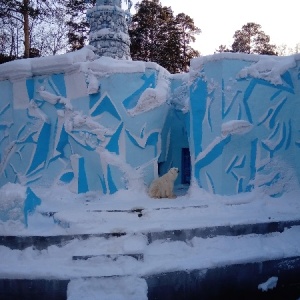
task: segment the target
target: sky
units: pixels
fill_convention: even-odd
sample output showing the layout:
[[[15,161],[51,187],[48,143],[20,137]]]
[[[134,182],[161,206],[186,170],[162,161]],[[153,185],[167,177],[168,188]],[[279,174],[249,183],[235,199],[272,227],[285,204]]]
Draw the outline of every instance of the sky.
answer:
[[[271,38],[271,43],[278,46],[284,44],[293,49],[300,40],[295,29],[298,28],[299,12],[296,8],[297,0],[274,1],[252,0],[248,2],[242,2],[238,0],[213,0],[205,1],[189,0],[185,1],[177,0],[159,0],[163,6],[171,6],[175,15],[182,12],[190,16],[194,21],[195,25],[201,29],[202,33],[196,37],[196,42],[193,47],[203,55],[213,54],[218,47],[222,44],[230,47],[233,41],[232,38],[236,30],[240,30],[243,26],[249,22],[253,22],[261,25],[261,29]],[[139,0],[133,0],[134,5]]]

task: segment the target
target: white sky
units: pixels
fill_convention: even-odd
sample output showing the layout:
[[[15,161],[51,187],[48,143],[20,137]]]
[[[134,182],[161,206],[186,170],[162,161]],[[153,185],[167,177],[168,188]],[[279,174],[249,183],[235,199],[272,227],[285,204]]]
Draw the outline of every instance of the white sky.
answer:
[[[203,55],[213,54],[220,44],[224,44],[230,47],[233,41],[232,38],[236,30],[240,30],[242,26],[249,22],[253,22],[261,25],[263,31],[270,36],[272,44],[279,45],[285,44],[289,47],[294,48],[300,41],[297,31],[299,24],[299,11],[297,7],[297,0],[274,1],[260,0],[252,0],[248,2],[237,0],[209,0],[205,1],[193,0],[159,0],[163,6],[171,6],[175,15],[182,12],[193,18],[194,22],[203,32],[197,37],[194,47],[197,50]],[[139,0],[133,0],[134,5]]]

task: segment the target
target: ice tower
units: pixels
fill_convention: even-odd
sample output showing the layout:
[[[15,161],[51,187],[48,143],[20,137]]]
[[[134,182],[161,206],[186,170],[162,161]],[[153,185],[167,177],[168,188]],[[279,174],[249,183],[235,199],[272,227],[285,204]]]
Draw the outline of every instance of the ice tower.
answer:
[[[89,35],[90,44],[96,48],[96,53],[100,56],[106,56],[118,59],[125,59],[130,60],[130,39],[128,33],[128,27],[126,18],[127,14],[121,7],[121,0],[97,0],[96,6],[91,9],[87,12],[87,18],[90,25],[90,37]],[[131,6],[131,1],[126,2]]]

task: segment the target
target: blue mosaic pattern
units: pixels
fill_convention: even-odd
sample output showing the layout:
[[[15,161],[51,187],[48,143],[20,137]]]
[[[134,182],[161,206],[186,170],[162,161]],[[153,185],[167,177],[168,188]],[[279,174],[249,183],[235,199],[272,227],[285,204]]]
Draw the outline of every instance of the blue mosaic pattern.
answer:
[[[131,116],[127,111],[135,107],[143,91],[147,88],[156,88],[156,70],[148,69],[146,73],[116,74],[99,78],[99,92],[77,98],[68,98],[68,89],[73,88],[66,86],[65,77],[74,75],[57,74],[46,76],[38,76],[24,80],[22,105],[14,109],[15,100],[12,95],[14,84],[8,81],[0,82],[1,95],[0,108],[0,185],[10,182],[31,186],[50,186],[58,181],[69,185],[71,190],[77,193],[84,193],[90,191],[97,190],[103,193],[113,193],[121,189],[125,189],[131,184],[131,177],[140,178],[148,185],[154,178],[158,158],[161,152],[161,131],[169,108],[166,104],[147,112]],[[155,123],[151,122],[153,114],[156,119]]]
[[[207,77],[199,76],[190,87],[191,111],[191,131],[193,143],[191,145],[193,172],[194,177],[199,186],[214,193],[231,195],[238,193],[251,191],[255,188],[261,188],[273,197],[281,196],[291,185],[291,181],[298,182],[300,177],[299,161],[299,140],[300,126],[299,117],[294,112],[299,111],[300,103],[299,92],[297,88],[299,84],[299,76],[296,68],[286,72],[281,76],[282,84],[275,85],[266,80],[248,77],[243,79],[233,80],[237,75],[236,71],[248,66],[251,62],[245,62],[232,60],[228,62],[224,61],[218,61],[218,67],[223,70],[223,77],[213,76],[213,70],[216,66],[216,62],[207,62],[201,71]],[[249,132],[235,133],[225,135],[221,132],[222,124],[234,120],[242,120],[251,124],[252,128]]]

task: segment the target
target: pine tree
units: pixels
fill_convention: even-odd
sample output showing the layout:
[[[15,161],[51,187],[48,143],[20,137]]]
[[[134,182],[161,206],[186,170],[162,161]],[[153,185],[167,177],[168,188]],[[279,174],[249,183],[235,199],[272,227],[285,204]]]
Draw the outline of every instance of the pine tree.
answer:
[[[259,54],[276,55],[276,46],[270,44],[270,37],[263,32],[260,25],[255,23],[248,23],[243,26],[241,30],[237,30],[233,36],[234,40],[232,47],[232,52],[241,52],[251,54]]]
[[[67,0],[67,13],[71,18],[67,21],[67,25],[69,29],[67,35],[70,48],[71,51],[77,50],[83,47],[88,39],[89,28],[89,24],[86,18],[86,13],[88,9],[93,7],[96,3],[96,0]]]
[[[195,35],[200,34],[201,30],[195,26],[193,19],[187,15],[183,14],[185,13],[181,13],[176,16],[176,20],[177,26],[180,36],[180,45],[181,65],[180,69],[184,71],[188,70],[189,63],[192,58],[195,57],[199,56],[199,52],[193,49],[190,45],[191,42],[195,42]]]
[[[133,60],[140,60],[156,62],[167,69],[172,73],[187,71],[190,59],[200,54],[189,45],[195,40],[194,35],[201,32],[194,24],[192,18],[183,14],[179,14],[176,18],[173,14],[171,7],[163,7],[158,0],[143,0],[136,5],[136,13],[132,18],[132,22],[129,28],[129,33],[131,40],[131,56]]]

